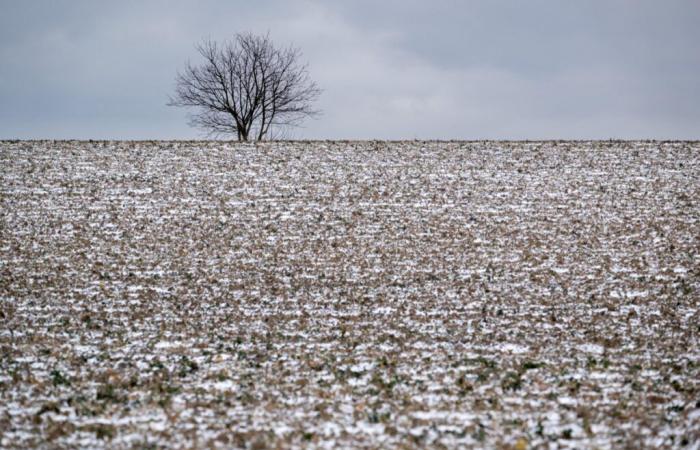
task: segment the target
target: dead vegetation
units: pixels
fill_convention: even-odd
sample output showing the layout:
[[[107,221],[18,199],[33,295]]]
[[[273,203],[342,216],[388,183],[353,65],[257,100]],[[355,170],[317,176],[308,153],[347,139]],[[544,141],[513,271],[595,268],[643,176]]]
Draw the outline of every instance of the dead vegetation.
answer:
[[[700,202],[700,144],[684,142],[310,142],[239,145],[210,142],[5,142],[0,145],[0,447],[244,447],[249,448],[482,446],[492,448],[560,447],[565,448],[698,448],[700,421]]]

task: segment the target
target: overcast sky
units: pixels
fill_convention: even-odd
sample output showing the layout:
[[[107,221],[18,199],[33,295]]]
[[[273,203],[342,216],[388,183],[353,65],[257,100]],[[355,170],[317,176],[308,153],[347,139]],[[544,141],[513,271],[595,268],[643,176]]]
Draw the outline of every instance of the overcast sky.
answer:
[[[300,47],[313,79],[324,89],[318,104],[324,114],[293,133],[296,138],[414,139],[663,138],[700,139],[700,1],[648,0],[508,0],[459,1],[455,0],[237,1],[190,1],[0,0],[0,138],[175,139],[203,137],[202,132],[187,126],[186,111],[166,106],[176,72],[188,60],[198,62],[194,44],[204,38],[224,40],[239,32],[269,33],[276,43]]]

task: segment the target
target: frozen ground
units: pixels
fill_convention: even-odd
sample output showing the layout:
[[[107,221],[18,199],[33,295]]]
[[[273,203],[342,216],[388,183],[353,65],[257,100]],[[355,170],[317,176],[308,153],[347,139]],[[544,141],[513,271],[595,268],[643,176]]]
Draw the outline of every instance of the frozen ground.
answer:
[[[255,146],[205,142],[4,142],[0,151],[0,447],[189,447],[429,447],[550,448],[700,448],[700,143],[616,142],[445,143],[427,142],[297,142]]]

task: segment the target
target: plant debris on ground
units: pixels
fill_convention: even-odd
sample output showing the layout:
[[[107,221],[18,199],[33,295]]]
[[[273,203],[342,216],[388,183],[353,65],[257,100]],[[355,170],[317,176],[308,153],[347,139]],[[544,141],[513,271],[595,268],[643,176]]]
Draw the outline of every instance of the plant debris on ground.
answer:
[[[598,142],[281,142],[252,145],[221,142],[3,141],[0,150],[0,448],[194,448],[476,447],[495,448],[700,448],[700,142]]]

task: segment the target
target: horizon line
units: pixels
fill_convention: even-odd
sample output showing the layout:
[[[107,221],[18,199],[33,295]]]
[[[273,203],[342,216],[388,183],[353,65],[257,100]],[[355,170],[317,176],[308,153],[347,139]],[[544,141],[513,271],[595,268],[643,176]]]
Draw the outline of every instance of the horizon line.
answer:
[[[370,138],[364,139],[291,139],[248,141],[239,141],[234,139],[125,139],[62,138],[31,138],[27,139],[17,138],[0,138],[0,143],[35,142],[68,142],[89,143],[112,142],[162,142],[185,143],[226,143],[244,145],[251,145],[281,143],[370,143],[374,142],[393,143],[418,142],[443,143],[463,143],[496,142],[528,143],[535,142],[652,142],[667,143],[676,142],[700,142],[700,138],[687,139],[681,138],[534,138],[523,139],[513,138],[457,139],[422,139],[418,138],[406,139],[374,139]]]

